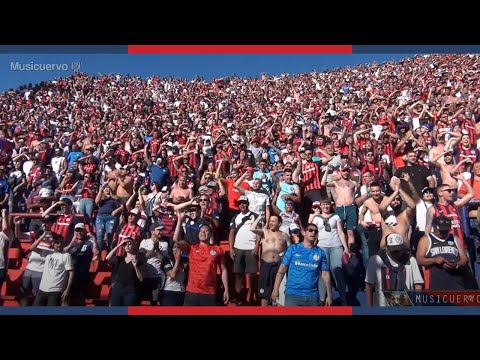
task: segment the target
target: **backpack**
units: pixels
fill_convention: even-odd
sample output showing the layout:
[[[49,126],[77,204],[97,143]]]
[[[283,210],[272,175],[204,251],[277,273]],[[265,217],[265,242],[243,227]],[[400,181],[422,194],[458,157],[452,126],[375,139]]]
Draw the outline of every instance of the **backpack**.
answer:
[[[382,267],[382,287],[384,291],[401,291],[406,290],[406,272],[405,265],[410,264],[410,260],[405,264],[401,264],[397,267],[392,266],[385,249],[381,249],[377,254],[382,260],[385,266],[386,267]]]

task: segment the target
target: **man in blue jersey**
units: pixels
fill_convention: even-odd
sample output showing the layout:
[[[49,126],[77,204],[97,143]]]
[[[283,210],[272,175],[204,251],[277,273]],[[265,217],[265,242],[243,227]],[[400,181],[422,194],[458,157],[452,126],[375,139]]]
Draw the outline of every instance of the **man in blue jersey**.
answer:
[[[318,282],[320,273],[327,292],[327,296],[325,302],[326,306],[332,306],[332,290],[329,269],[325,253],[321,249],[314,245],[318,235],[318,229],[316,225],[312,224],[308,225],[303,233],[304,241],[300,243],[291,245],[287,250],[283,258],[275,279],[275,284],[271,296],[273,301],[277,300],[279,296],[279,291],[280,283],[288,269],[288,275],[285,294],[285,306],[314,306],[319,305],[319,299]]]

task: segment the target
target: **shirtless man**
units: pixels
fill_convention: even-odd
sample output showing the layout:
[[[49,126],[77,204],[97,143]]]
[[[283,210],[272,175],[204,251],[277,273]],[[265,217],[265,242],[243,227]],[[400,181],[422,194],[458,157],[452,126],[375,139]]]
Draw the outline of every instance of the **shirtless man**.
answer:
[[[393,176],[391,186],[395,191],[389,198],[381,194],[380,185],[377,181],[370,184],[370,197],[365,202],[359,215],[360,224],[367,230],[369,234],[367,243],[369,251],[369,256],[376,254],[385,243],[384,237],[391,233],[399,233],[405,239],[407,247],[410,247],[409,235],[410,223],[410,218],[416,205],[412,198],[404,191],[400,187],[400,180]],[[365,222],[364,218],[367,211],[370,211],[372,223]],[[402,199],[404,199],[409,207],[401,212],[402,204]],[[403,174],[403,180],[409,179],[408,174]],[[408,181],[408,186],[413,186],[412,181]],[[385,222],[382,217],[382,212],[386,218]]]
[[[261,298],[261,306],[267,306],[271,304],[271,294],[274,286],[276,274],[280,265],[281,258],[283,255],[287,247],[291,244],[289,236],[285,233],[279,230],[282,220],[280,216],[276,215],[272,215],[270,218],[268,223],[261,229],[257,229],[258,223],[264,217],[260,216],[251,224],[250,230],[256,234],[262,236],[261,245],[262,245],[260,273],[258,286],[259,288],[259,298]]]
[[[112,171],[108,174],[109,184],[115,194],[124,205],[133,194],[133,189],[134,181],[133,177],[128,174],[127,170],[121,169]]]
[[[443,154],[447,152],[448,150],[453,149],[460,139],[461,134],[452,132],[448,130],[442,130],[441,132],[439,128],[436,138],[437,146],[430,149],[428,156],[431,162],[434,163],[435,161],[441,164],[445,164],[444,158],[442,158]],[[449,134],[453,137],[446,141],[446,135]]]
[[[390,185],[394,192],[389,197],[385,197],[379,206],[379,210],[382,215],[382,237],[380,245],[380,249],[386,247],[385,238],[391,233],[397,233],[401,235],[404,240],[404,244],[410,249],[410,241],[412,218],[415,213],[416,207],[416,202],[410,197],[406,191],[402,190],[400,184],[401,180],[393,176]],[[408,185],[410,193],[416,194],[416,191],[410,179],[409,174],[403,172],[402,178]],[[408,207],[402,210],[402,201],[405,201]]]
[[[430,161],[439,169],[441,175],[442,183],[449,186],[453,188],[457,187],[457,182],[453,177],[452,179],[451,173],[455,173],[460,166],[469,161],[469,159],[462,160],[459,164],[455,165],[453,162],[453,150],[448,150],[450,151],[445,151],[439,154],[434,158]],[[441,163],[439,160],[443,155],[444,163]]]
[[[187,177],[183,176],[181,176],[178,180],[178,185],[174,187],[171,191],[170,196],[172,199],[172,203],[174,204],[178,204],[189,201],[194,198],[193,187],[189,187],[187,184]]]
[[[321,182],[321,186],[334,187],[336,193],[335,202],[336,208],[335,212],[340,218],[345,227],[346,225],[349,246],[355,242],[354,234],[354,230],[357,225],[357,208],[355,204],[354,198],[358,188],[358,183],[350,179],[350,166],[347,164],[343,164],[340,168],[340,178],[334,178],[331,183],[327,183],[327,179],[328,171],[325,171]]]

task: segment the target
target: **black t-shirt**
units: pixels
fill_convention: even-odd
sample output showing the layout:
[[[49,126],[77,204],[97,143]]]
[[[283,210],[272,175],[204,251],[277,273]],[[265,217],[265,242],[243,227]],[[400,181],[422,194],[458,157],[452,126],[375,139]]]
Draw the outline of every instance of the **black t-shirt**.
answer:
[[[113,269],[112,273],[115,274],[115,282],[117,282],[124,286],[131,286],[129,287],[137,286],[140,282],[137,277],[135,269],[132,262],[126,263],[124,257],[116,256],[117,260],[116,264]],[[137,266],[141,266],[143,264],[139,259]]]
[[[423,165],[416,164],[412,166],[407,166],[399,168],[395,173],[396,177],[400,178],[403,173],[409,174],[411,180],[418,195],[420,196],[422,189],[429,186],[427,178],[432,175],[431,171],[427,167]],[[411,193],[407,183],[404,181],[401,182],[402,189],[410,195]]]

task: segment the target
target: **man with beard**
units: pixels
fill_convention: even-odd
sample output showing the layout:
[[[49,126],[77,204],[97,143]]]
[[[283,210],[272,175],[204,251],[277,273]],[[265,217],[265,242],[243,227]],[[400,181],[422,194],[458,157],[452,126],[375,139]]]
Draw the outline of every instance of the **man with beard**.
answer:
[[[412,218],[416,208],[416,203],[408,193],[401,188],[401,183],[400,179],[393,177],[390,185],[394,191],[390,196],[385,198],[379,206],[379,210],[382,215],[382,230],[383,236],[380,244],[380,248],[385,247],[385,235],[394,232],[400,234],[406,245],[410,250],[410,239],[409,235],[412,222]],[[408,173],[402,174],[402,179],[407,183],[410,193],[415,193],[416,191]],[[403,201],[405,201],[407,207],[403,209]]]
[[[452,220],[446,216],[439,216],[432,219],[432,232],[425,235],[421,238],[418,246],[417,257],[419,265],[424,266],[426,283],[425,288],[431,290],[452,290],[479,289],[471,275],[470,277],[471,272],[467,265],[468,261],[466,253],[458,236],[451,233],[452,225]],[[473,282],[467,281],[472,279]]]
[[[257,229],[258,224],[261,217],[257,217],[250,227],[251,231],[256,234],[262,236],[261,244],[262,246],[260,271],[258,287],[259,291],[259,297],[261,300],[261,305],[264,306],[271,304],[271,295],[273,288],[277,271],[280,265],[280,261],[286,249],[290,244],[290,239],[287,234],[279,230],[282,220],[279,215],[272,215],[268,223],[264,227],[263,229]]]
[[[367,268],[365,281],[366,285],[366,296],[368,306],[387,306],[387,303],[384,292],[388,294],[390,291],[420,290],[424,282],[418,265],[415,259],[411,254],[402,237],[396,233],[391,233],[386,238],[386,249],[382,249],[375,255],[370,258]]]

